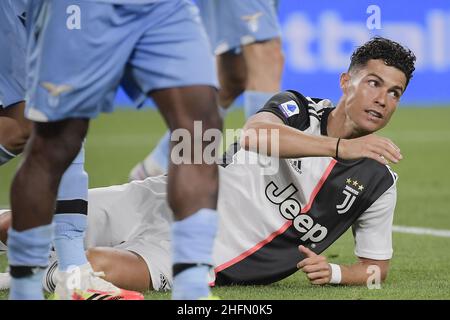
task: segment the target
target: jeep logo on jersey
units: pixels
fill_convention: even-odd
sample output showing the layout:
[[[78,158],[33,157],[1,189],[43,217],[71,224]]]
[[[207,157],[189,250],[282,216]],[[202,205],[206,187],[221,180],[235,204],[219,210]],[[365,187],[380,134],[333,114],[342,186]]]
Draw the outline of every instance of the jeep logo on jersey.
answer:
[[[342,203],[338,205],[336,205],[337,213],[340,214],[344,214],[349,211],[349,210],[353,204],[360,192],[364,191],[364,186],[357,181],[358,180],[354,180],[352,181],[349,177],[346,181],[346,185],[343,191],[342,192],[345,196],[345,197]]]
[[[293,222],[294,228],[304,235],[300,238],[303,242],[309,240],[313,242],[321,242],[326,236],[328,231],[326,227],[314,222],[313,218],[305,214],[301,214],[301,207],[298,201],[292,197],[298,190],[292,183],[282,190],[272,181],[266,186],[265,194],[269,201],[279,206],[279,213],[286,219]]]

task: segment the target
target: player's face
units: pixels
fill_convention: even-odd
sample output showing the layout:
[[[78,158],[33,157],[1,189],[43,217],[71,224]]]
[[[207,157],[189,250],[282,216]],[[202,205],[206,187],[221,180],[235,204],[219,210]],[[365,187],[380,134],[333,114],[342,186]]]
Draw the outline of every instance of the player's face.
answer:
[[[382,128],[388,123],[398,104],[401,96],[406,86],[406,77],[403,72],[396,68],[385,64],[383,60],[378,59],[376,60],[369,60],[366,66],[347,74],[347,79],[344,88],[344,92],[346,99],[346,113],[353,123],[356,130],[362,133],[372,133]]]

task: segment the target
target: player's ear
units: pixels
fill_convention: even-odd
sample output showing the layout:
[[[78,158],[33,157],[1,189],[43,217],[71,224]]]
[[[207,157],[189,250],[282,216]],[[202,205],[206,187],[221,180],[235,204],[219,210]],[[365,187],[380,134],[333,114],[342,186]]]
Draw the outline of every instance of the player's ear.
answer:
[[[350,80],[350,74],[346,72],[345,72],[340,75],[340,87],[343,93],[346,94],[347,92],[348,87]]]

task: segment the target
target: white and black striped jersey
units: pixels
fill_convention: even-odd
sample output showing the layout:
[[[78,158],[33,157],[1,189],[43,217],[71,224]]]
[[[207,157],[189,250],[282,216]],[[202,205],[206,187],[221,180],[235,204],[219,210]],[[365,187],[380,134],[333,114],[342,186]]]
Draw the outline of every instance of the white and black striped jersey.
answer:
[[[303,244],[317,253],[322,252],[352,226],[355,239],[355,252],[356,256],[380,260],[390,259],[392,255],[391,235],[393,214],[396,201],[395,176],[387,167],[369,159],[347,162],[328,157],[289,159],[280,159],[277,170],[268,171],[265,165],[268,158],[260,157],[255,153],[235,149],[230,155],[230,163],[219,168],[219,188],[218,211],[220,216],[218,232],[213,249],[215,283],[219,285],[236,284],[266,284],[285,278],[297,270],[296,265],[303,257],[298,250],[298,245]],[[168,277],[171,266],[170,253],[170,228],[172,213],[167,202],[167,175],[122,185],[90,190],[88,224],[85,247],[111,246],[136,252],[145,259],[153,276],[160,270]],[[273,112],[288,125],[311,134],[326,135],[327,118],[332,108],[327,100],[310,99],[292,91],[275,95],[260,112]]]
[[[280,159],[277,172],[262,171],[264,162],[249,164],[249,160],[263,157],[236,147],[228,157],[229,161],[220,171],[220,183],[218,211],[221,216],[218,234],[214,249],[216,284],[263,284],[277,281],[295,272],[297,263],[304,258],[297,249],[301,243],[320,254],[352,226],[355,240],[355,252],[356,256],[380,260],[390,259],[392,255],[391,229],[396,199],[396,175],[388,167],[370,159],[362,159],[355,161],[343,161],[329,157],[310,157],[294,159]],[[259,112],[270,112],[276,115],[287,125],[313,135],[327,135],[327,119],[333,107],[329,100],[308,98],[295,91],[287,91],[274,95]]]

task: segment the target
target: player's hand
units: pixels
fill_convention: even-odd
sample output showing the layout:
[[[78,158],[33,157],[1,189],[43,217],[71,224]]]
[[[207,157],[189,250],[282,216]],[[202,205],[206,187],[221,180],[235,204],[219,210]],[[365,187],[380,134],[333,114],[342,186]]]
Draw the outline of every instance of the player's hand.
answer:
[[[331,268],[327,261],[326,256],[318,255],[309,249],[304,246],[300,245],[298,250],[307,257],[301,261],[297,264],[297,268],[304,272],[308,278],[311,284],[321,285],[328,284],[331,278]]]
[[[390,139],[372,134],[353,139],[341,139],[339,144],[338,157],[344,159],[355,159],[364,157],[374,159],[382,164],[397,163],[403,158],[399,149]]]

